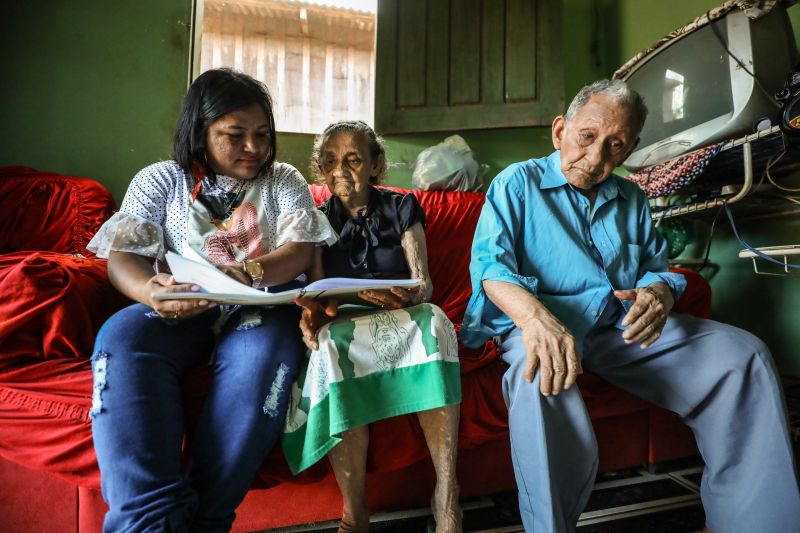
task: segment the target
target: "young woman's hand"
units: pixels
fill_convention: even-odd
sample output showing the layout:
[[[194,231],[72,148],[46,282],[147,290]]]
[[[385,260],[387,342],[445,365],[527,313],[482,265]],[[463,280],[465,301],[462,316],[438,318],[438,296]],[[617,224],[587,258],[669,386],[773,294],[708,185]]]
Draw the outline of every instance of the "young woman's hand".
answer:
[[[229,277],[247,286],[251,286],[252,280],[248,274],[244,272],[242,268],[237,266],[225,265],[218,265],[217,269],[218,268]]]
[[[338,301],[332,298],[319,300],[310,298],[296,298],[295,303],[302,308],[301,318],[299,323],[303,338],[304,344],[310,349],[315,350],[319,348],[319,344],[317,338],[317,332],[325,325],[329,323],[336,317],[338,310]]]
[[[153,276],[147,281],[145,289],[150,298],[147,304],[155,310],[162,317],[174,320],[191,318],[211,308],[215,307],[216,303],[202,298],[202,294],[198,294],[198,299],[171,299],[155,298],[156,294],[188,292],[195,292],[200,291],[200,287],[193,284],[177,284],[171,274],[161,273]]]

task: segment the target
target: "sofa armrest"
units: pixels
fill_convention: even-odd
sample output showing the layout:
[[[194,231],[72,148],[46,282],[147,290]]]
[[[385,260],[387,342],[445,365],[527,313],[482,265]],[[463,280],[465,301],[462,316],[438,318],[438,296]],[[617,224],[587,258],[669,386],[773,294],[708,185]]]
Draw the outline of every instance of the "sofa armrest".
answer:
[[[99,183],[91,179],[41,172],[25,167],[0,167],[0,253],[28,250],[45,250],[69,254],[94,255],[86,250],[86,245],[105,220],[109,218],[114,208],[114,201],[110,193]]]

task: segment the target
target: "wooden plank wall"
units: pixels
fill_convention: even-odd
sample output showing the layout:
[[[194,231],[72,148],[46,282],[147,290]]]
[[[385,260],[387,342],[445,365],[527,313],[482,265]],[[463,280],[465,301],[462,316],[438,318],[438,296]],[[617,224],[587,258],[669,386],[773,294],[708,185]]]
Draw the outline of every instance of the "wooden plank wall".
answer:
[[[264,82],[270,90],[275,101],[275,117],[278,130],[305,133],[319,133],[330,123],[339,119],[363,120],[372,125],[374,112],[375,42],[375,15],[321,6],[301,6],[275,0],[206,0],[202,39],[201,70],[226,66],[241,70]]]

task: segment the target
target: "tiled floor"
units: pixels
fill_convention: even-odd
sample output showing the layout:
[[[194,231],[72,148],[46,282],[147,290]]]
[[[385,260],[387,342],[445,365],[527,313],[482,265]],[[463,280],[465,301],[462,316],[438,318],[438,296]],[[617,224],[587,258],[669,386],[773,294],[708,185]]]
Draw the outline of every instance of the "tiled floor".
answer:
[[[653,472],[644,469],[612,473],[599,478],[586,509],[579,522],[578,529],[580,533],[632,532],[641,533],[687,533],[703,530],[704,516],[699,497],[699,479],[703,468],[699,459],[672,465]],[[464,510],[464,528],[466,532],[503,533],[522,532],[515,493],[506,493],[462,502]],[[428,508],[391,513],[373,515],[370,530],[374,532],[403,533],[425,532],[431,518]],[[277,530],[283,533],[314,531],[328,533],[335,533],[337,524],[330,522]]]
[[[702,461],[698,458],[676,463],[656,465],[652,468],[617,472],[603,475],[598,478],[589,502],[578,524],[578,533],[690,533],[702,531],[706,519],[700,502],[699,487],[703,468]],[[463,502],[465,532],[500,533],[522,532],[515,493],[505,493]],[[408,533],[425,532],[430,521],[430,512],[427,508],[373,515],[370,531],[386,533]],[[784,386],[796,455],[800,458],[800,380],[786,382]],[[275,530],[282,533],[311,532],[335,533],[337,525],[335,521]]]

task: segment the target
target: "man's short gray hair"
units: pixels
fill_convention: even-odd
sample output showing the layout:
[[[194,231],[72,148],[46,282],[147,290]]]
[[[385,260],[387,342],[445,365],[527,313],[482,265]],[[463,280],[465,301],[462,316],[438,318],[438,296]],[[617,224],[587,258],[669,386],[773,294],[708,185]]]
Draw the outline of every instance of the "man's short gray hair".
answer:
[[[583,87],[575,96],[569,106],[565,115],[565,119],[568,123],[582,106],[587,104],[592,96],[604,96],[612,98],[618,103],[630,109],[636,126],[636,137],[640,133],[648,114],[648,110],[641,95],[626,85],[625,81],[602,79]]]

